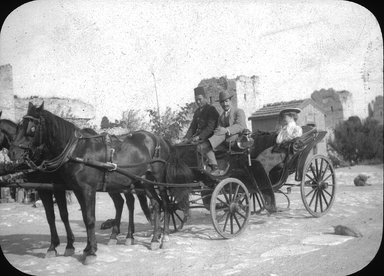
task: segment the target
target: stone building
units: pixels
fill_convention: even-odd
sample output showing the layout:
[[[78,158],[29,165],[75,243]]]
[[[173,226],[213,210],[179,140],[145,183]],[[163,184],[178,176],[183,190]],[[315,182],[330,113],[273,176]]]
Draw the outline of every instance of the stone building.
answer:
[[[12,67],[9,63],[5,65],[1,65],[0,68],[0,109],[2,112],[2,118],[8,119],[15,122],[14,98],[13,89],[13,82]]]
[[[279,124],[279,115],[280,111],[289,108],[299,108],[303,111],[298,116],[297,124],[302,127],[307,126],[315,126],[319,130],[326,130],[325,115],[325,110],[320,106],[316,102],[309,98],[310,99],[297,100],[286,102],[279,102],[265,105],[260,109],[253,113],[248,119],[252,124],[252,132],[259,130],[268,132],[277,131]],[[320,153],[326,154],[326,139],[324,139],[313,149],[313,154]]]
[[[311,95],[311,99],[315,101],[318,105],[322,107],[325,112],[325,124],[327,130],[333,130],[338,123],[348,119],[349,117],[354,115],[353,108],[353,103],[352,94],[349,92],[344,90],[342,91],[336,91],[331,88],[327,90],[323,89],[318,91],[314,91]]]
[[[379,95],[381,96],[376,96],[375,100],[372,100],[368,107],[368,111],[369,117],[370,117],[376,120],[381,124],[383,124],[383,96]]]
[[[206,91],[209,102],[217,109],[220,114],[222,113],[222,109],[218,101],[220,91],[226,90],[233,95],[232,102],[234,106],[241,108],[244,110],[246,117],[249,117],[253,112],[261,107],[264,103],[264,99],[262,94],[259,89],[259,78],[256,76],[249,77],[245,76],[239,76],[234,79],[228,79],[225,77],[206,79],[202,80],[198,85],[204,87]],[[247,122],[248,129],[251,129],[251,123]]]

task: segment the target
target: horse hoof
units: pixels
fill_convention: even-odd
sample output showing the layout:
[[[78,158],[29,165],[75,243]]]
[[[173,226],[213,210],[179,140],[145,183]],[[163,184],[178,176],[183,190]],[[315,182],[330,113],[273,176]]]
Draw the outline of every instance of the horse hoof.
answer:
[[[64,254],[64,256],[70,256],[74,255],[75,251],[75,249],[73,248],[66,248]]]
[[[96,257],[97,259],[96,255],[89,255],[85,257],[83,263],[85,265],[87,265],[92,264],[96,262]]]
[[[126,238],[125,245],[130,246],[130,245],[134,245],[135,244],[135,240],[132,238]]]
[[[156,250],[160,249],[160,243],[158,242],[151,242],[150,249],[152,250]]]
[[[57,255],[57,251],[55,250],[49,250],[51,251],[47,251],[47,254],[46,252],[45,258],[50,258],[58,256]]]
[[[117,239],[111,239],[109,240],[107,245],[110,246],[116,245],[117,243]]]

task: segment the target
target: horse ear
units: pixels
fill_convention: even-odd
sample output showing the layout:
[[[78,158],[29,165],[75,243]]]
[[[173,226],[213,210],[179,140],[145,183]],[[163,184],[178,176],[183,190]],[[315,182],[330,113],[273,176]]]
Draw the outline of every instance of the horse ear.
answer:
[[[44,110],[44,100],[38,109],[40,111]]]
[[[2,112],[1,110],[0,113],[0,117],[1,119]]]
[[[28,106],[28,110],[30,110],[33,106],[32,102],[29,102]]]

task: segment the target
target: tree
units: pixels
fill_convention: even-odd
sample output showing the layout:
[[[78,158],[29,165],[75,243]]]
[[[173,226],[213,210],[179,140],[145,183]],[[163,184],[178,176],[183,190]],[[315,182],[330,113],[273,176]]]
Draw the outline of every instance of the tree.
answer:
[[[139,110],[134,110],[130,109],[125,111],[122,113],[122,118],[119,123],[119,127],[120,126],[129,130],[129,132],[135,131],[141,129],[146,129],[145,124],[142,119],[139,115]]]
[[[194,103],[188,103],[181,107],[179,111],[174,111],[168,106],[165,111],[160,117],[157,110],[149,109],[147,111],[150,117],[150,123],[151,131],[158,135],[163,137],[168,140],[174,143],[181,138],[185,129],[189,124],[191,120],[193,113],[194,107]]]
[[[329,142],[330,146],[346,160],[349,161],[357,162],[361,160],[378,159],[383,160],[383,126],[379,124],[375,119],[368,118],[363,122],[361,122],[360,118],[356,116],[352,116],[335,127],[334,139]]]

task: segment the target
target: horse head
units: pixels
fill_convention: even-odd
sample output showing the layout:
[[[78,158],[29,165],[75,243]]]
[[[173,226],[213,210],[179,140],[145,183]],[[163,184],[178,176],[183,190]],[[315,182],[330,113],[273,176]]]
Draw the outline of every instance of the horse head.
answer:
[[[42,122],[41,113],[44,109],[44,103],[41,104],[40,107],[36,107],[31,103],[29,103],[27,114],[23,118],[22,120],[17,126],[15,138],[10,147],[10,156],[13,161],[23,161],[27,158],[33,158],[35,163],[42,160],[37,160],[37,151],[41,151],[44,146],[43,139],[43,135],[44,135],[41,122]]]

